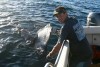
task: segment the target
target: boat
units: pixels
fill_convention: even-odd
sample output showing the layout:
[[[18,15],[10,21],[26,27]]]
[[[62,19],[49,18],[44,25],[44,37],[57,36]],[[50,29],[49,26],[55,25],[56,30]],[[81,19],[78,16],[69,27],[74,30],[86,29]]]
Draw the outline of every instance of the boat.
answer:
[[[100,13],[96,13],[92,12],[88,14],[87,19],[87,26],[85,26],[83,27],[86,34],[86,36],[93,51],[93,56],[92,61],[89,67],[100,67]],[[44,67],[68,67],[68,63],[69,49],[69,42],[68,41],[64,41],[62,45],[62,47],[61,47],[55,62],[54,64],[51,62],[47,62]]]

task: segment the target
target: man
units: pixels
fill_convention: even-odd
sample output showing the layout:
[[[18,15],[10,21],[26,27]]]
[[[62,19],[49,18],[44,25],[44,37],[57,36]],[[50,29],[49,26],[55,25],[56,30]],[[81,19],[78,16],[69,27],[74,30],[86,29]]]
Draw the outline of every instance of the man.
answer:
[[[51,52],[49,52],[49,55],[48,53],[47,58],[51,57],[57,53],[59,52],[61,46],[63,41],[65,40],[69,40],[70,52],[69,63],[69,67],[88,67],[90,63],[92,55],[92,51],[87,40],[85,35],[83,29],[82,25],[74,18],[68,17],[68,15],[65,8],[61,6],[59,7],[57,7],[54,11],[54,15],[58,20],[60,23],[64,24],[64,26],[62,27],[60,36],[57,43],[53,48]]]

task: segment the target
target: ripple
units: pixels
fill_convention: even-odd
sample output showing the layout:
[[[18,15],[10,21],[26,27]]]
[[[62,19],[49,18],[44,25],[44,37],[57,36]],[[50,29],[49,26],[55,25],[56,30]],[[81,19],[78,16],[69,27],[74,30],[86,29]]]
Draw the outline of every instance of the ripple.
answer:
[[[12,13],[8,12],[0,12],[0,18],[3,18],[8,17],[12,15]]]

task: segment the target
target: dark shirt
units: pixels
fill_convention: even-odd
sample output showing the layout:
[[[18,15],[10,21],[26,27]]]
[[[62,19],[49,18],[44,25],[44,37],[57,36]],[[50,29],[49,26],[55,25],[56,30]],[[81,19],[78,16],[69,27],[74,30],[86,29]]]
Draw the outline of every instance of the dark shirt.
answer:
[[[69,45],[70,43],[69,47],[70,45],[70,52],[72,55],[74,57],[78,59],[84,60],[87,59],[91,58],[92,54],[92,51],[86,38],[83,27],[75,18],[67,18],[65,21],[65,23],[61,30],[61,34],[59,38],[59,43],[60,41],[61,45],[64,40],[69,40]]]

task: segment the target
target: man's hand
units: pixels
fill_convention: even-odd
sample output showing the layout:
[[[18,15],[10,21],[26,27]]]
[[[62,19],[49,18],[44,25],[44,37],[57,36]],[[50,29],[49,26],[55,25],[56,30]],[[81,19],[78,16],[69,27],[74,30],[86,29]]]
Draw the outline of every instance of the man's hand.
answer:
[[[46,57],[46,59],[50,59],[51,57],[51,52],[49,52],[49,53]]]

